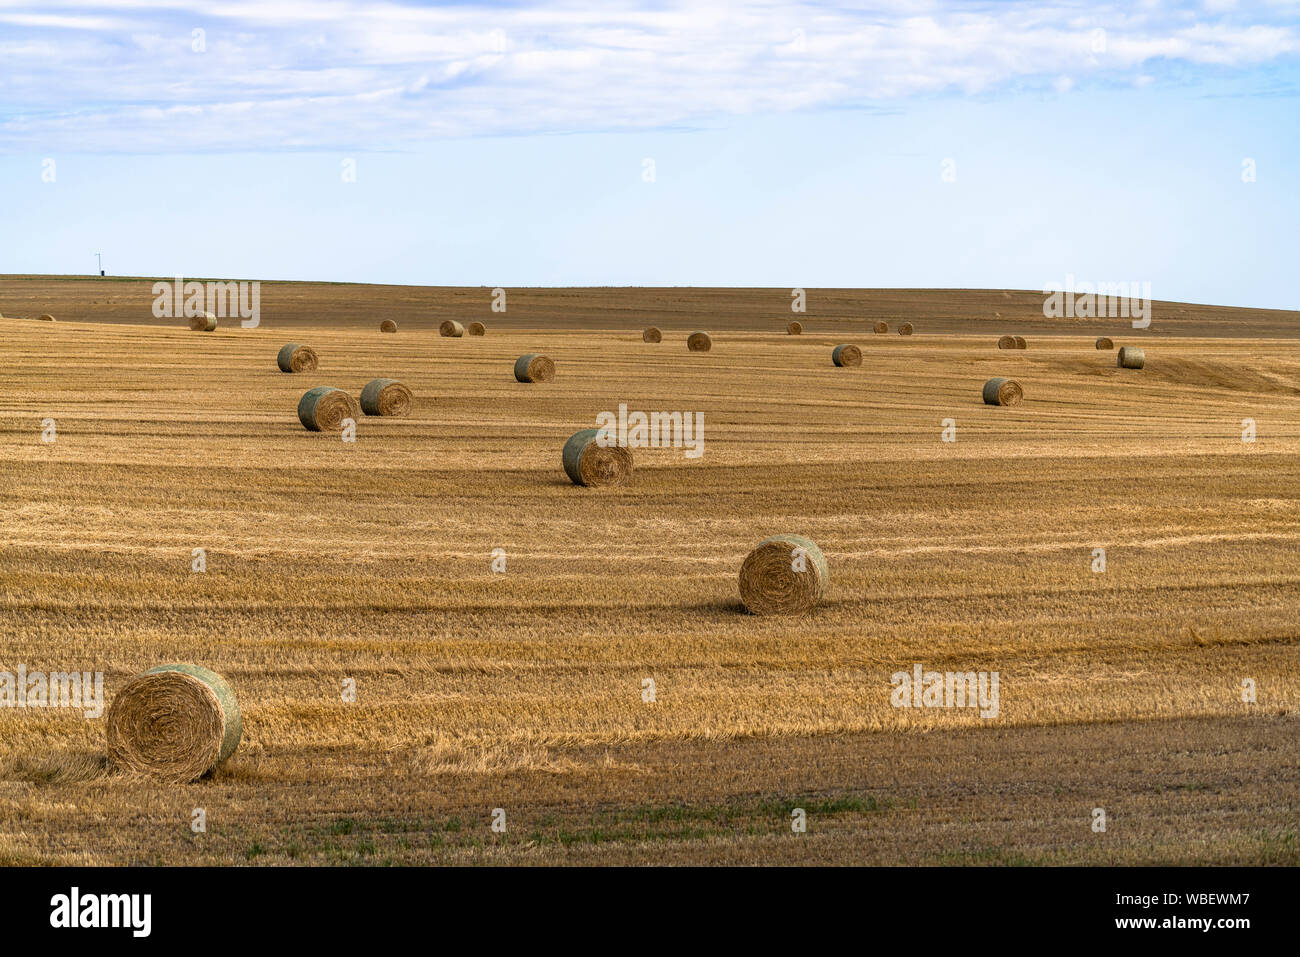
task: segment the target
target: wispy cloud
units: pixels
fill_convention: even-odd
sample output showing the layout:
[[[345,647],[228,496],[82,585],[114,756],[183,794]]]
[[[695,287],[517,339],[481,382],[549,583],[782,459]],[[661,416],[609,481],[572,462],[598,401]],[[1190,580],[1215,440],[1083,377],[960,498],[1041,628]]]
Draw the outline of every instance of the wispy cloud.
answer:
[[[651,4],[438,5],[284,0],[216,2],[125,0],[0,0],[0,150],[170,151],[299,148],[388,148],[444,136],[651,128],[705,123],[718,116],[866,105],[920,95],[973,95],[1029,86],[1065,95],[1089,82],[1128,87],[1158,82],[1163,66],[1220,71],[1255,67],[1300,54],[1300,5],[1294,2],[1173,4],[1151,0],[1136,4],[888,2],[867,6],[786,2],[731,4],[696,0]]]

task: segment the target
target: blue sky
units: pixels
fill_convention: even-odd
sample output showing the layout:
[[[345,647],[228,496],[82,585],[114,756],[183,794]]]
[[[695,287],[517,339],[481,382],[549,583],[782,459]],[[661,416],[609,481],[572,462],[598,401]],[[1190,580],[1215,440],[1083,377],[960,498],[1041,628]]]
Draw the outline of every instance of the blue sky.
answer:
[[[89,273],[100,251],[110,273],[498,286],[562,285],[958,286],[1039,288],[1065,279],[1151,282],[1154,297],[1296,309],[1300,210],[1300,3],[1033,3],[438,5],[350,2],[0,2],[0,272]]]

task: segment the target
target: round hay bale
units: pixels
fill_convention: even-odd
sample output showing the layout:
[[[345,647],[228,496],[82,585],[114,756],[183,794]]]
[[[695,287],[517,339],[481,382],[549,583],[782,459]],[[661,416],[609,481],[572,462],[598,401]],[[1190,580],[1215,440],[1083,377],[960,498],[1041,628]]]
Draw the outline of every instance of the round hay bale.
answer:
[[[1136,369],[1140,369],[1144,367],[1145,358],[1143,349],[1136,347],[1126,346],[1119,349],[1117,355],[1117,365],[1122,368]]]
[[[862,362],[862,354],[859,347],[849,344],[843,344],[835,347],[832,352],[832,360],[834,365],[838,367],[847,367],[860,366]]]
[[[1007,350],[1017,348],[1016,340],[1014,336],[1008,335],[1002,335],[997,341],[997,348],[1001,350]]]
[[[189,324],[191,331],[202,331],[207,332],[214,331],[217,327],[217,318],[211,313],[205,312],[200,315],[193,316],[189,320]]]
[[[486,332],[485,324],[476,321],[471,323],[466,330],[470,336],[485,336]]]
[[[884,321],[878,321],[874,323],[874,332],[877,334],[888,334],[888,323]]]
[[[318,358],[315,352],[309,347],[294,343],[289,343],[282,347],[277,354],[277,365],[281,372],[288,373],[303,373],[316,371],[318,367]]]
[[[228,683],[219,675],[203,667],[184,663],[159,665],[130,680],[115,697],[107,713],[107,745],[110,758],[120,766],[171,783],[190,783],[211,772],[234,753],[242,736],[242,721],[237,698]]]
[[[898,331],[901,336],[909,336],[913,335],[914,329],[913,325],[909,322],[905,322],[900,326]]]
[[[39,321],[56,322],[55,317],[49,314],[43,314],[38,317]]]
[[[439,330],[442,337],[462,337],[465,331],[463,325],[456,321],[450,320],[446,320],[441,323]]]
[[[298,416],[303,426],[310,431],[338,431],[342,429],[344,420],[350,418],[355,422],[360,416],[360,410],[357,402],[349,393],[334,387],[323,386],[308,390],[301,398],[298,407]]]
[[[379,329],[380,328],[381,333],[397,333],[397,326],[394,320],[386,319],[381,322]]]
[[[662,332],[656,327],[651,326],[643,330],[642,336],[643,342],[650,343],[658,343],[662,341]]]
[[[1011,379],[998,377],[989,379],[983,387],[983,400],[985,404],[999,406],[1012,406],[1017,404],[1023,399],[1023,391],[1021,386]]]
[[[409,414],[413,398],[411,390],[400,381],[384,378],[378,378],[368,382],[361,392],[360,405],[362,412],[368,416],[401,417]]]
[[[692,352],[707,352],[711,350],[712,341],[709,334],[701,331],[692,332],[688,337],[687,342],[688,350]]]
[[[525,354],[517,359],[514,366],[514,374],[517,381],[526,383],[547,382],[555,378],[555,363],[547,356],[540,354]]]
[[[1108,337],[1101,337],[1096,340],[1095,347],[1098,350],[1111,350],[1115,347],[1112,339]]]
[[[800,335],[803,330],[802,324],[798,321],[791,321],[787,327],[787,335]]]
[[[1027,343],[1023,336],[1014,336],[1015,344],[1015,349],[1024,350],[1027,348]]]
[[[633,468],[633,457],[630,449],[613,444],[603,447],[596,441],[601,430],[592,428],[576,432],[567,440],[562,453],[563,469],[574,484],[592,487],[622,485],[630,479]]]
[[[777,535],[760,542],[745,559],[739,572],[739,587],[742,603],[750,613],[758,615],[787,615],[808,613],[822,599],[829,581],[828,566],[822,551],[810,539],[794,535]]]

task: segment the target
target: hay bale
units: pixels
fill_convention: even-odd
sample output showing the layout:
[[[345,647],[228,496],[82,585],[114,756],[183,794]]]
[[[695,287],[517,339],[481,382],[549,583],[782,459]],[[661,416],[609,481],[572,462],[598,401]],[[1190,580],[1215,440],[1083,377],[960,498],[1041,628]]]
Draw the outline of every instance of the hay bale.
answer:
[[[1023,336],[1014,336],[1015,344],[1015,349],[1023,350],[1027,348],[1027,343]]]
[[[1008,335],[1002,335],[997,341],[997,348],[1001,350],[1007,350],[1017,348],[1016,340],[1014,336]]]
[[[1140,369],[1144,367],[1145,358],[1143,349],[1136,347],[1126,346],[1119,349],[1117,355],[1117,365],[1122,368],[1136,369]]]
[[[750,613],[758,615],[782,615],[803,614],[812,610],[824,595],[829,581],[828,565],[822,551],[810,539],[794,535],[777,535],[760,542],[745,559],[739,572],[739,587],[742,603]]]
[[[834,365],[838,367],[847,367],[860,366],[862,361],[862,354],[859,347],[849,344],[843,344],[835,347],[832,352],[832,360]]]
[[[380,328],[381,333],[397,333],[397,326],[394,320],[386,319],[381,322],[379,329]]]
[[[643,330],[642,336],[643,342],[650,343],[658,343],[662,341],[662,332],[656,327],[651,326]]]
[[[43,314],[38,317],[38,321],[56,322],[55,317],[49,314]]]
[[[567,440],[562,453],[563,469],[574,484],[592,487],[622,485],[630,479],[633,468],[633,457],[630,449],[618,445],[600,446],[596,440],[601,430],[593,428],[576,432]]]
[[[409,414],[413,398],[411,390],[401,382],[391,379],[377,378],[367,383],[360,396],[360,406],[363,413],[368,416],[401,417]]]
[[[517,381],[526,383],[547,382],[552,380],[555,376],[555,363],[547,356],[540,354],[525,354],[517,359],[514,366],[514,375]]]
[[[1012,406],[1017,404],[1023,399],[1023,391],[1020,385],[1011,379],[998,377],[989,379],[983,387],[983,400],[985,404],[999,406]]]
[[[874,322],[874,332],[877,334],[888,334],[888,326],[887,322],[881,321]]]
[[[463,325],[456,321],[450,320],[446,320],[441,323],[439,330],[442,337],[462,337],[465,331]]]
[[[914,329],[913,325],[909,322],[904,322],[899,328],[899,334],[903,336],[909,336],[913,335]]]
[[[107,713],[107,745],[110,758],[120,766],[171,783],[190,783],[211,772],[234,753],[242,736],[242,721],[237,698],[228,683],[219,675],[203,667],[184,663],[161,665],[131,679],[115,697]]]
[[[303,373],[316,371],[318,367],[318,358],[315,352],[309,347],[294,343],[289,343],[282,347],[277,354],[277,365],[281,372],[288,373]]]
[[[323,386],[308,390],[301,398],[298,407],[298,416],[303,426],[310,431],[338,431],[342,429],[344,419],[350,418],[355,422],[360,416],[360,410],[357,402],[351,395],[343,390],[332,387]]]
[[[787,327],[787,335],[800,335],[803,330],[802,324],[798,321],[791,321]]]
[[[688,350],[692,352],[706,352],[710,351],[712,343],[710,335],[701,331],[692,332],[688,337],[687,344]]]
[[[486,332],[485,324],[476,321],[471,323],[466,330],[470,336],[485,336]]]
[[[211,313],[205,312],[200,315],[194,316],[189,319],[189,324],[191,331],[200,331],[209,332],[214,331],[217,327],[217,318]]]
[[[1108,337],[1099,337],[1095,343],[1095,348],[1098,350],[1111,350],[1115,347],[1112,339]]]

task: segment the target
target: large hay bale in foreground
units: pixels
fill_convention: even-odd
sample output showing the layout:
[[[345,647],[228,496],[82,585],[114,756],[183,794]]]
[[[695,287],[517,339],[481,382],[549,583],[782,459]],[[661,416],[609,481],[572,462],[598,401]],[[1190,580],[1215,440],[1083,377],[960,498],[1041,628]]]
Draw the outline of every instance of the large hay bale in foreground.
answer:
[[[1017,348],[1015,337],[1011,335],[1002,335],[997,341],[997,348],[1001,350],[1008,350]]]
[[[107,747],[110,758],[120,766],[171,783],[189,783],[209,773],[234,753],[242,736],[242,721],[237,698],[228,683],[220,675],[200,666],[182,663],[161,665],[131,679],[115,697],[107,713]]]
[[[1015,344],[1015,348],[1019,350],[1025,350],[1027,347],[1027,342],[1023,336],[1014,336]]]
[[[888,323],[884,321],[878,321],[874,323],[874,332],[877,334],[888,334]]]
[[[712,341],[709,334],[701,331],[692,332],[688,337],[687,342],[688,350],[692,352],[707,352],[711,350]]]
[[[481,322],[476,321],[471,323],[467,328],[468,335],[473,336],[485,336],[486,332],[485,325]]]
[[[1144,352],[1141,348],[1126,346],[1119,349],[1117,355],[1117,365],[1122,368],[1135,369],[1139,369],[1143,368],[1145,360]]]
[[[798,335],[802,334],[803,328],[802,324],[798,321],[791,321],[787,327],[787,335]]]
[[[377,378],[367,383],[360,396],[360,406],[363,413],[368,416],[400,417],[408,415],[411,409],[413,396],[411,390],[400,381],[384,378]]]
[[[465,331],[463,325],[457,321],[449,320],[444,320],[439,327],[440,336],[445,337],[462,337]]]
[[[810,539],[794,535],[777,535],[760,542],[745,559],[739,572],[739,588],[742,602],[747,610],[756,615],[777,615],[800,614],[810,611],[822,599],[829,581],[828,566],[822,551]]]
[[[1020,385],[1011,379],[998,377],[989,379],[983,387],[983,400],[987,405],[1010,406],[1018,404],[1023,399],[1023,391]]]
[[[564,470],[573,483],[593,487],[622,485],[630,479],[633,469],[633,457],[630,449],[612,444],[603,447],[596,441],[601,430],[593,428],[576,432],[567,440],[562,453],[562,462]]]
[[[838,367],[845,367],[860,366],[862,361],[862,354],[859,347],[849,344],[843,344],[835,347],[832,352],[832,360],[834,365]]]
[[[1095,347],[1098,350],[1110,350],[1114,349],[1114,343],[1112,339],[1108,337],[1101,337],[1096,340]]]
[[[316,371],[318,367],[318,358],[316,353],[309,347],[294,343],[289,343],[282,347],[277,354],[277,366],[283,373],[303,373]]]
[[[656,327],[651,326],[646,328],[643,332],[642,336],[643,342],[650,343],[658,343],[662,341],[662,332]]]
[[[555,363],[548,357],[542,354],[525,354],[517,359],[514,365],[514,375],[517,381],[527,383],[548,382],[555,378]]]
[[[898,331],[901,336],[909,336],[913,335],[914,329],[913,325],[909,322],[905,322],[900,326]]]
[[[379,329],[380,328],[381,333],[387,333],[391,334],[397,332],[397,326],[394,320],[386,319],[381,322]]]
[[[214,331],[217,327],[217,318],[210,311],[189,318],[189,324],[191,331],[200,331],[209,332]]]
[[[298,416],[303,426],[310,431],[338,431],[342,429],[344,420],[350,418],[355,422],[360,416],[360,410],[357,402],[349,393],[334,387],[323,386],[310,389],[301,398],[298,407]]]

